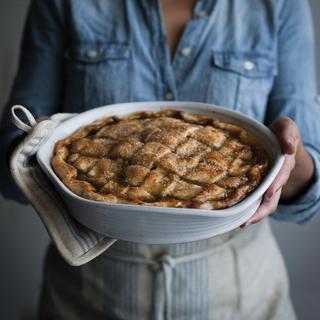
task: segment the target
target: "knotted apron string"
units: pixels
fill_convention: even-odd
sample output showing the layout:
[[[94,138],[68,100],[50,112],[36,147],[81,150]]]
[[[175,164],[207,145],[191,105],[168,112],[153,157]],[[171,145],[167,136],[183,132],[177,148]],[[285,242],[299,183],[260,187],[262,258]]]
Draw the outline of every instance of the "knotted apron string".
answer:
[[[155,280],[154,303],[154,320],[171,320],[171,292],[172,278],[173,270],[176,264],[174,258],[168,255],[163,255],[158,261],[158,266],[155,270]]]

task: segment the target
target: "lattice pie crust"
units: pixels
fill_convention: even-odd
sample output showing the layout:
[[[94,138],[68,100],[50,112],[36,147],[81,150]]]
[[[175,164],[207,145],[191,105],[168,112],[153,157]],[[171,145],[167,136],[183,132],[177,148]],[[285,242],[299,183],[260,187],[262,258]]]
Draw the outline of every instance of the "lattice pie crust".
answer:
[[[109,116],[83,127],[70,136],[56,143],[52,160],[52,166],[55,172],[67,187],[76,194],[87,199],[119,203],[172,207],[220,209],[232,206],[240,201],[257,187],[268,169],[269,161],[266,153],[262,146],[242,128],[233,124],[226,123],[213,116],[195,115],[176,110],[167,109],[159,112],[137,112],[123,117]]]

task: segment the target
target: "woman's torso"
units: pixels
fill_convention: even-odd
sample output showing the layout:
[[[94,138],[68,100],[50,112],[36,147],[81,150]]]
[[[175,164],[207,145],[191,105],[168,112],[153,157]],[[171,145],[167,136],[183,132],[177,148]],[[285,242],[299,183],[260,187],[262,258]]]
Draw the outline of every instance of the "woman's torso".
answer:
[[[63,112],[78,112],[104,105],[123,102],[165,100],[198,101],[221,105],[247,114],[263,122],[267,106],[267,100],[276,72],[276,21],[277,9],[274,1],[268,0],[227,1],[217,0],[196,1],[192,19],[188,22],[171,61],[158,1],[143,0],[137,1],[71,0],[65,13],[68,24],[67,35],[67,49],[64,66],[64,81]],[[53,313],[57,318],[78,319],[194,319],[293,319],[288,293],[286,274],[280,254],[266,222],[243,231],[237,230],[215,238],[191,243],[166,246],[148,246],[119,241],[108,251],[90,263],[75,269],[66,265],[52,248],[49,252],[46,265],[45,282],[41,305],[42,315]],[[255,309],[260,300],[264,301],[259,310]]]

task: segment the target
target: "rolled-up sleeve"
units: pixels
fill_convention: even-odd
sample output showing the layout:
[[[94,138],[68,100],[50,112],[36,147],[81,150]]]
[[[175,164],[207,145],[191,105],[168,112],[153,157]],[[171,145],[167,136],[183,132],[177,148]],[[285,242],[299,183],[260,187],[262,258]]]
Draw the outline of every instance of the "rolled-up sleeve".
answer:
[[[20,56],[17,74],[16,74],[9,98],[3,113],[0,126],[0,174],[1,178],[0,189],[1,194],[6,198],[15,200],[21,203],[27,203],[27,201],[22,195],[14,183],[11,177],[8,164],[9,156],[16,143],[20,141],[23,136],[22,132],[14,127],[11,123],[10,118],[10,109],[13,104],[20,104],[26,106],[37,117],[44,115],[50,115],[61,110],[63,81],[63,60],[65,44],[65,33],[63,11],[63,7],[59,0],[33,0],[29,8],[20,49]]]
[[[314,45],[314,35],[309,5],[307,0],[287,0],[279,10],[278,39],[278,73],[275,79],[273,88],[269,98],[265,122],[268,125],[277,118],[281,116],[287,116],[293,119],[298,125],[301,131],[303,141],[306,149],[313,158],[315,166],[315,171],[313,180],[309,187],[305,192],[289,203],[283,203],[279,205],[277,210],[273,217],[277,219],[296,222],[297,223],[304,223],[312,218],[320,209],[320,107],[317,101],[316,86]]]

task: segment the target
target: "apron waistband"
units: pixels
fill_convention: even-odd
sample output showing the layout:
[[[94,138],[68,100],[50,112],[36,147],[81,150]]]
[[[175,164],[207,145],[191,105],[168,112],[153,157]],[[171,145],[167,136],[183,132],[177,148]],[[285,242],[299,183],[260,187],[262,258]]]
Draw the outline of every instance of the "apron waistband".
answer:
[[[106,256],[107,259],[111,259],[131,264],[142,264],[149,265],[154,270],[154,293],[153,297],[154,315],[155,320],[171,320],[171,290],[173,271],[176,265],[193,261],[199,259],[206,258],[226,248],[240,238],[244,241],[250,241],[254,236],[257,231],[257,227],[252,225],[251,230],[239,234],[239,230],[233,232],[234,236],[229,237],[227,240],[201,251],[197,251],[193,253],[185,255],[173,257],[172,255],[166,253],[161,255],[156,258],[149,258],[137,255],[132,255],[118,251],[109,252]]]

